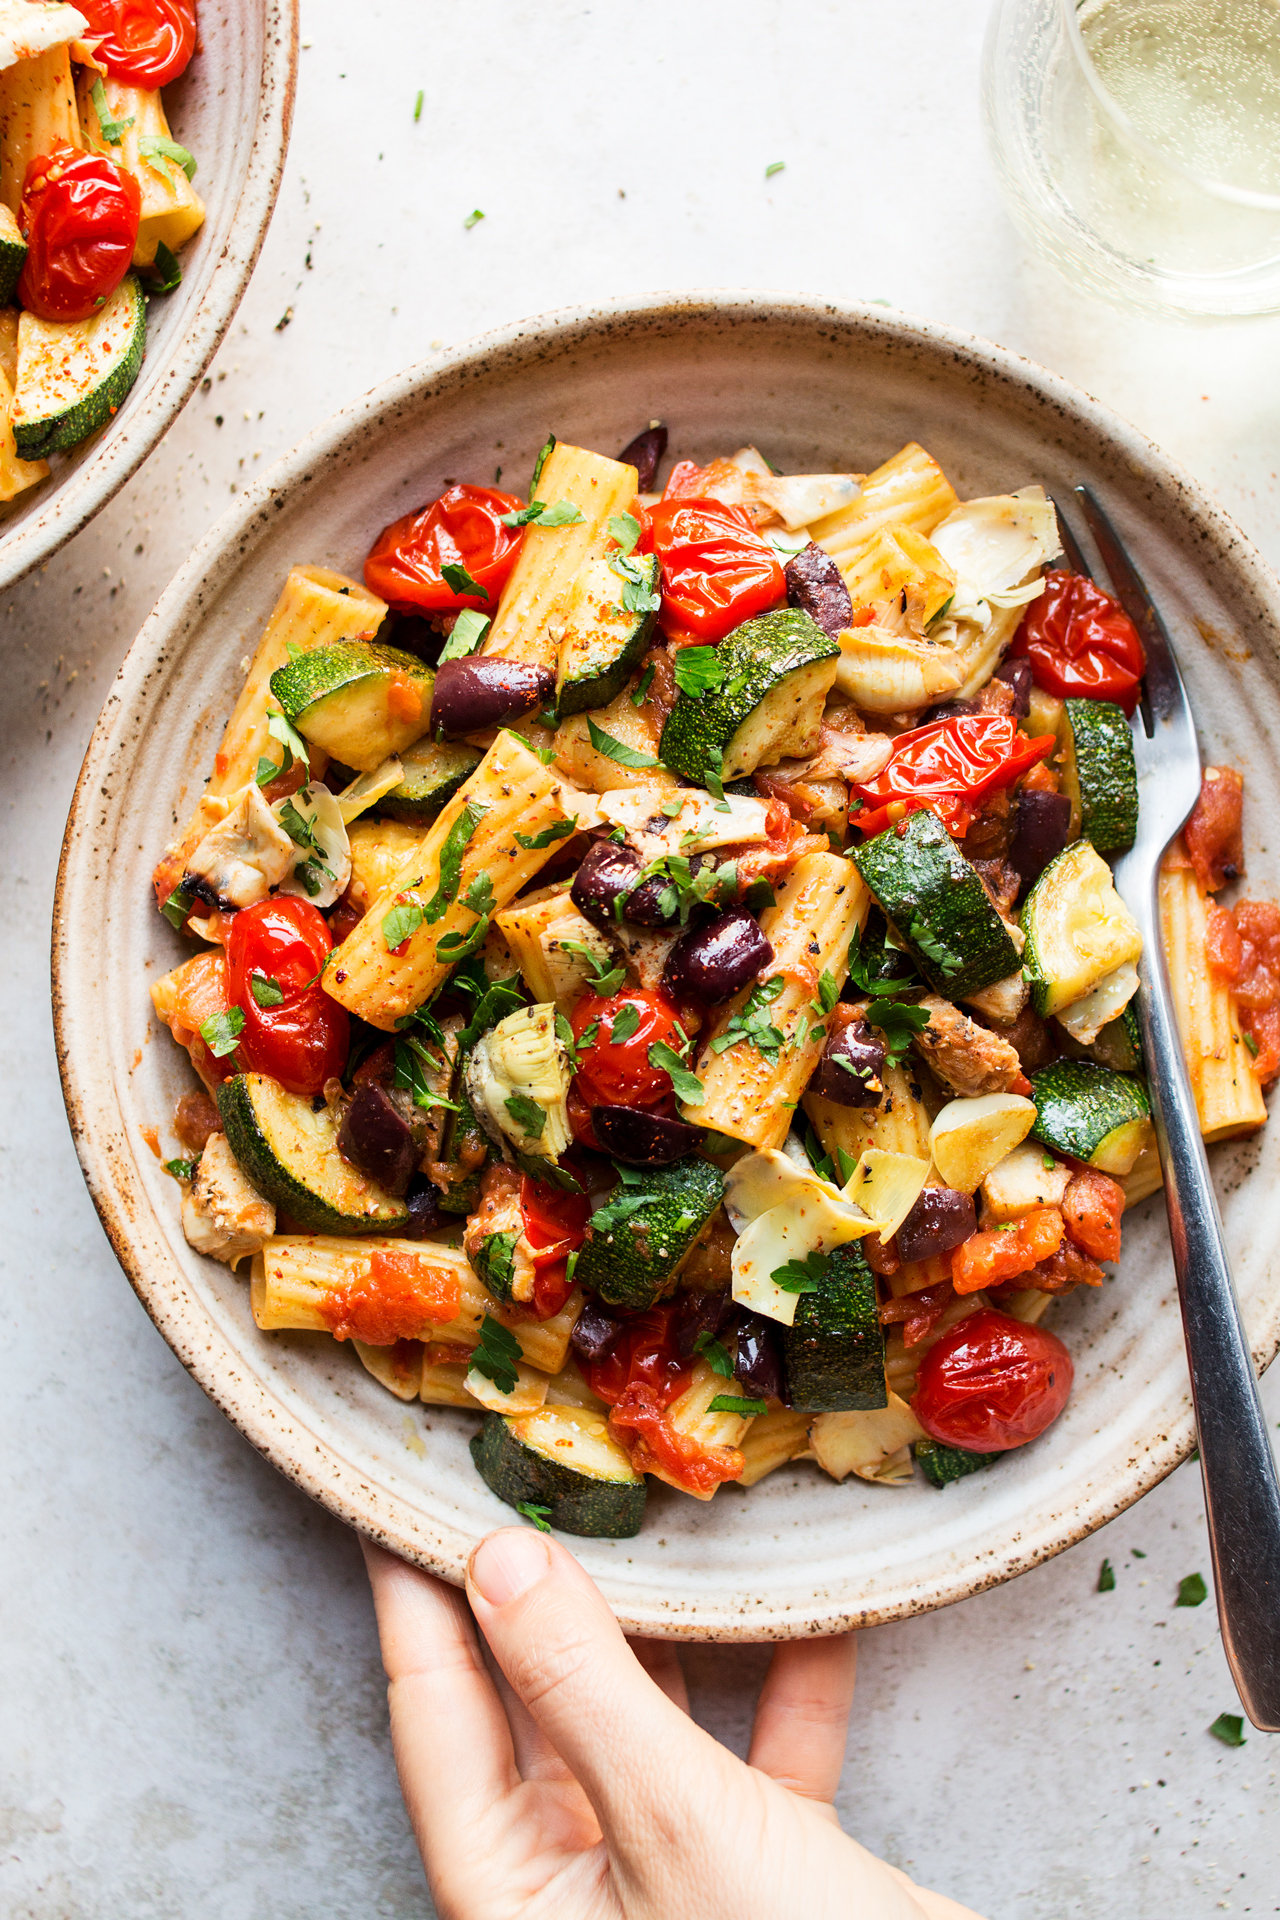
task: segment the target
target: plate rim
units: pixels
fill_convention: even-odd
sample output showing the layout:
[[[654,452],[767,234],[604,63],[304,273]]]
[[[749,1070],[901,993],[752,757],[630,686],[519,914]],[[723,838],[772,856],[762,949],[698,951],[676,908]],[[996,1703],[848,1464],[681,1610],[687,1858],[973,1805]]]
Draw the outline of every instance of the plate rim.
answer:
[[[804,295],[745,289],[692,289],[579,304],[508,323],[408,367],[335,412],[282,456],[223,513],[170,582],[127,653],[90,739],[72,800],[59,858],[52,928],[51,977],[55,1046],[68,1121],[86,1185],[114,1253],[153,1324],[202,1389],[267,1460],[339,1519],[427,1570],[458,1584],[472,1544],[470,1536],[410,1507],[326,1443],[247,1366],[192,1290],[118,1135],[116,1101],[98,1102],[75,1070],[75,989],[66,985],[77,911],[70,882],[75,856],[92,829],[93,805],[115,776],[110,742],[121,704],[201,619],[203,602],[221,593],[287,500],[319,481],[326,458],[406,400],[423,401],[511,361],[609,325],[677,319],[830,322],[843,333],[950,350],[960,362],[1001,380],[1019,382],[1108,440],[1169,494],[1247,581],[1261,615],[1280,619],[1280,578],[1208,490],[1137,428],[1090,394],[1027,358],[984,338],[895,310]],[[803,1610],[783,1603],[744,1615],[719,1602],[674,1611],[657,1605],[614,1605],[625,1631],[673,1639],[754,1642],[828,1634],[918,1615],[988,1590],[1075,1544],[1138,1500],[1192,1453],[1194,1434],[1189,1406],[1061,1522],[1045,1527],[1030,1515],[1013,1538],[982,1567],[940,1567],[898,1599],[858,1608],[849,1597],[816,1596]],[[1280,1318],[1254,1353],[1260,1371],[1280,1348]]]

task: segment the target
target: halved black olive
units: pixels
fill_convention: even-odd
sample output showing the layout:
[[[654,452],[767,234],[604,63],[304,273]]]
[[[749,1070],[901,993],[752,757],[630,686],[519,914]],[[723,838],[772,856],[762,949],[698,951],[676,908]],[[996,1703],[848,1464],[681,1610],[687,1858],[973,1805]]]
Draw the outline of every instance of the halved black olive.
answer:
[[[884,1094],[885,1045],[865,1020],[851,1020],[829,1035],[817,1068],[810,1082],[811,1091],[841,1106],[861,1107],[878,1105]]]
[[[631,440],[618,456],[619,463],[634,465],[637,471],[639,492],[648,493],[653,491],[659,464],[667,449],[668,431],[663,425],[645,429]]]
[[[410,1217],[408,1223],[397,1231],[397,1238],[419,1239],[444,1222],[446,1217],[440,1210],[441,1191],[420,1174],[415,1175],[406,1197]]]
[[[498,726],[524,715],[554,694],[555,678],[548,668],[498,657],[475,657],[444,661],[436,670],[429,726],[432,735],[440,728],[447,735],[465,735]]]
[[[971,1237],[976,1230],[976,1210],[972,1194],[944,1187],[925,1187],[899,1229],[896,1238],[899,1257],[903,1262],[917,1262],[952,1249]]]
[[[693,1359],[699,1350],[698,1342],[702,1334],[714,1339],[734,1309],[730,1290],[726,1287],[715,1291],[686,1291],[679,1296],[672,1325],[673,1349],[677,1358],[687,1361]]]
[[[1013,833],[1007,860],[1027,886],[1037,879],[1049,862],[1067,846],[1070,831],[1071,803],[1066,795],[1044,791],[1024,791],[1016,794]]]
[[[624,1331],[624,1323],[609,1316],[596,1299],[588,1297],[570,1335],[570,1344],[581,1359],[591,1363],[605,1359]]]
[[[727,1000],[756,978],[761,969],[773,959],[773,948],[751,912],[744,905],[728,909],[702,927],[684,934],[670,953],[665,974],[673,993],[690,995],[710,1006]]]
[[[1016,719],[1025,719],[1029,714],[1031,690],[1033,682],[1032,667],[1028,658],[1006,658],[995,670],[995,677],[1009,684],[1013,691],[1012,716]]]
[[[703,1130],[679,1120],[618,1105],[594,1107],[591,1111],[592,1126],[603,1149],[622,1163],[639,1166],[671,1164],[692,1152],[701,1142]]]
[[[743,1318],[736,1331],[736,1357],[733,1374],[749,1397],[764,1399],[774,1398],[785,1401],[787,1397],[781,1356],[771,1324],[767,1319],[746,1309],[740,1309]]]
[[[419,1156],[410,1127],[402,1117],[384,1087],[369,1080],[357,1088],[344,1116],[337,1142],[339,1153],[351,1164],[394,1196],[405,1195],[417,1166]]]
[[[852,603],[850,593],[834,559],[814,542],[810,542],[783,569],[789,604],[806,612],[823,631],[833,636],[848,628],[852,617]]]

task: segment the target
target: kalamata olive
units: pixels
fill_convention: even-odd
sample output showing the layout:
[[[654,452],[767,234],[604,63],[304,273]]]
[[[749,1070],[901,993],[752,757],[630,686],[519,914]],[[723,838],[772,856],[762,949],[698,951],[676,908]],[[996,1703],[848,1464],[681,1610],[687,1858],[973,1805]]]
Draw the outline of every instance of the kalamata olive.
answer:
[[[423,616],[400,614],[390,616],[389,627],[384,625],[382,635],[388,643],[402,651],[414,654],[429,664],[434,665],[443,645],[443,636],[439,629]]]
[[[672,950],[667,963],[666,978],[674,994],[687,994],[710,1006],[725,1001],[746,986],[773,957],[773,948],[749,909],[739,905],[722,912],[704,926],[685,933]]]
[[[784,568],[788,604],[807,613],[822,630],[833,636],[848,628],[852,617],[852,603],[849,591],[834,559],[811,540]]]
[[[667,1165],[685,1157],[701,1143],[703,1130],[676,1119],[616,1105],[592,1107],[591,1112],[592,1127],[603,1149],[619,1161],[634,1166]]]
[[[1006,658],[996,670],[995,677],[1009,684],[1013,691],[1012,715],[1016,719],[1025,719],[1029,714],[1031,690],[1033,685],[1031,662],[1026,658]]]
[[[939,702],[931,706],[921,714],[917,724],[922,726],[945,720],[958,718],[977,713],[980,709],[977,700]]]
[[[917,1262],[948,1251],[966,1241],[976,1230],[976,1211],[972,1195],[958,1190],[926,1186],[900,1227],[896,1236],[898,1253],[903,1262]]]
[[[502,725],[531,711],[554,694],[555,678],[548,668],[498,657],[473,657],[444,661],[436,670],[429,726],[432,735],[440,728],[447,735],[463,735]]]
[[[760,1315],[746,1311],[736,1333],[735,1377],[748,1396],[761,1399],[775,1398],[781,1400],[787,1399],[781,1355],[769,1322]]]
[[[607,932],[617,925],[617,904],[620,897],[631,891],[642,868],[641,857],[632,849],[605,839],[597,839],[591,844],[581,862],[571,887],[571,900],[581,913],[596,926]]]
[[[698,1343],[701,1336],[716,1337],[734,1310],[730,1288],[726,1287],[713,1291],[685,1291],[679,1295],[673,1317],[671,1334],[674,1354],[682,1361],[692,1360],[699,1351]]]
[[[336,1144],[343,1158],[390,1193],[398,1196],[406,1194],[419,1158],[410,1127],[401,1116],[385,1088],[370,1080],[357,1088],[344,1116]]]
[[[397,1238],[420,1239],[433,1229],[441,1225],[445,1218],[439,1208],[440,1191],[421,1174],[415,1175],[405,1199],[411,1217],[404,1227],[397,1229]]]
[[[809,1084],[814,1093],[841,1106],[862,1107],[878,1105],[884,1094],[885,1045],[866,1021],[856,1018],[837,1024],[837,1008],[828,1018],[828,1034],[820,1060]]]
[[[588,1297],[571,1333],[570,1343],[580,1359],[590,1362],[597,1362],[606,1358],[624,1331],[624,1323],[609,1316],[597,1300]]]
[[[619,463],[632,465],[637,469],[638,491],[645,494],[653,491],[659,464],[667,449],[668,432],[665,426],[654,426],[646,429],[633,438],[618,456]]]
[[[1071,805],[1067,796],[1053,792],[1023,790],[1016,795],[1013,834],[1007,857],[1008,862],[1021,877],[1025,886],[1037,879],[1049,862],[1067,846],[1070,829]]]

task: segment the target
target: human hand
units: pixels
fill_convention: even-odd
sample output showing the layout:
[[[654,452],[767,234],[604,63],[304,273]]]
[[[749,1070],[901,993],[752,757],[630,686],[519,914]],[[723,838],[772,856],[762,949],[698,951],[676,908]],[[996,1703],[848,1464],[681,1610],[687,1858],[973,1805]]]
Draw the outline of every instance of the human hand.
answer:
[[[388,1679],[392,1737],[399,1777],[441,1920],[788,1920],[837,1920],[977,1920],[966,1908],[916,1887],[841,1832],[831,1803],[843,1761],[855,1666],[853,1637],[783,1643],[773,1657],[757,1708],[748,1763],[744,1765],[691,1720],[676,1648],[666,1642],[626,1641],[598,1589],[563,1546],[522,1527],[492,1533],[471,1555],[465,1600],[459,1592],[364,1541]],[[503,1676],[495,1683],[482,1657],[473,1615]]]

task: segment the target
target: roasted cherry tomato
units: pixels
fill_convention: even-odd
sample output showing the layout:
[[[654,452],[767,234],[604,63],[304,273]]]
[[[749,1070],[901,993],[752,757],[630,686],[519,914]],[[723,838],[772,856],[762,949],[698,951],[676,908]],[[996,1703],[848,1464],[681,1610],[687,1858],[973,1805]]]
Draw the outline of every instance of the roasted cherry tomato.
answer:
[[[236,914],[226,943],[231,1002],[245,1014],[237,1052],[250,1069],[275,1077],[291,1093],[310,1097],[321,1092],[326,1080],[342,1072],[349,1050],[349,1014],[324,992],[317,978],[333,942],[320,912],[306,901],[285,897],[265,900]]]
[[[678,1009],[657,990],[635,989],[621,992],[606,999],[587,994],[575,1006],[571,1023],[576,1042],[596,1023],[599,1027],[578,1065],[574,1084],[588,1106],[617,1105],[649,1110],[673,1099],[670,1073],[649,1063],[648,1050],[656,1041],[680,1049]],[[615,1042],[611,1036],[619,1023],[625,1037]]]
[[[1013,1449],[1039,1436],[1058,1416],[1067,1402],[1073,1379],[1073,1363],[1065,1344],[1045,1328],[1020,1322],[993,1309],[983,1309],[957,1324],[932,1347],[921,1364],[912,1409],[930,1436],[942,1444],[980,1453]]]
[[[139,229],[141,196],[137,180],[108,157],[76,150],[61,142],[51,153],[33,159],[27,168],[17,222],[28,241],[28,253],[18,282],[17,295],[23,307],[47,320],[74,321],[89,318],[116,289],[131,263]]]
[[[932,807],[955,837],[963,837],[976,816],[978,800],[990,790],[1011,785],[1025,772],[1053,750],[1057,739],[1051,734],[1028,739],[1018,732],[1015,721],[1007,715],[973,714],[938,721],[896,736],[892,757],[878,777],[855,788],[865,807],[854,820],[864,835],[873,835],[913,811]]]
[[[585,1372],[593,1393],[613,1407],[628,1386],[641,1381],[656,1392],[664,1409],[685,1390],[692,1373],[691,1363],[679,1360],[674,1351],[675,1308],[670,1302],[629,1318],[624,1332],[603,1360],[585,1363]]]
[[[387,526],[379,535],[364,565],[365,584],[398,611],[456,612],[468,607],[492,613],[522,544],[524,529],[502,526],[500,516],[520,510],[519,499],[487,488],[461,484],[452,486],[435,501]],[[444,575],[444,567],[462,567],[482,591],[478,594],[459,593]]]
[[[96,57],[114,79],[151,91],[166,86],[184,71],[195,47],[197,31],[195,0],[84,0],[79,9],[89,23],[88,40],[97,42]]]
[[[742,622],[784,601],[786,590],[782,567],[772,547],[755,530],[745,510],[710,499],[665,499],[650,509],[642,544],[659,555],[662,578],[662,610],[659,618],[664,630],[685,629],[704,642],[717,641]]]
[[[1138,630],[1117,600],[1085,577],[1062,569],[1046,572],[1044,593],[1029,604],[1011,652],[1029,658],[1036,683],[1060,698],[1082,697],[1114,702],[1132,715],[1146,661]]]
[[[582,1246],[591,1209],[587,1193],[569,1193],[523,1175],[520,1186],[520,1204],[525,1237],[532,1251],[534,1282],[533,1308],[539,1318],[549,1318],[561,1309],[571,1290],[567,1257]]]

